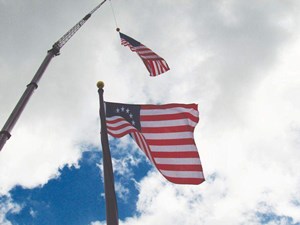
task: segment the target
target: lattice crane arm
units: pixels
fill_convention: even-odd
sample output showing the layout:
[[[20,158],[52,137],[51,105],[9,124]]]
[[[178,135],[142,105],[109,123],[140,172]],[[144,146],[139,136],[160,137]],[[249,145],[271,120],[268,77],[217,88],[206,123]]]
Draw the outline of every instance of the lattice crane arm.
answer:
[[[98,5],[90,12],[76,24],[66,33],[56,42],[52,45],[53,49],[52,50],[54,51],[55,55],[59,55],[59,52],[60,50],[69,40],[81,27],[91,16],[94,12],[102,6],[106,1],[107,0],[104,0]]]

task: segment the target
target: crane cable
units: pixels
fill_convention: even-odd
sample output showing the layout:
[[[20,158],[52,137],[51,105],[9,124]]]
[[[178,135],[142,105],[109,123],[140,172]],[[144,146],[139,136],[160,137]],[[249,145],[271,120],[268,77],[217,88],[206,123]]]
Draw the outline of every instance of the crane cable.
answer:
[[[115,23],[117,31],[121,30],[118,28],[118,26],[115,14],[114,9],[112,3],[112,2],[113,1],[109,0],[111,8]]]

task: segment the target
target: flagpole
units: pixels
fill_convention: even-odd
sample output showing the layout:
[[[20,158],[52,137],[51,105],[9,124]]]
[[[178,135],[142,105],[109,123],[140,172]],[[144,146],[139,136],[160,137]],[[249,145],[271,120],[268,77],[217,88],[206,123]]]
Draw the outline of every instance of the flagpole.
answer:
[[[0,132],[0,152],[6,142],[11,136],[11,132],[13,128],[20,116],[28,102],[33,93],[38,87],[38,83],[45,71],[50,62],[54,56],[58,56],[60,54],[60,50],[69,40],[80,28],[91,16],[94,12],[100,8],[107,0],[104,0],[99,4],[91,11],[76,24],[56,42],[53,44],[52,49],[49,50],[45,58],[34,76],[32,80],[27,86],[27,87],[14,109],[7,120],[5,124]]]
[[[106,217],[107,225],[118,225],[118,211],[115,191],[114,184],[114,179],[113,170],[110,151],[107,132],[106,119],[104,105],[103,95],[104,89],[103,91],[104,84],[101,80],[97,83],[99,98],[100,108],[99,112],[100,116],[101,128],[101,140],[103,156],[103,160],[104,182],[105,197],[106,205]]]

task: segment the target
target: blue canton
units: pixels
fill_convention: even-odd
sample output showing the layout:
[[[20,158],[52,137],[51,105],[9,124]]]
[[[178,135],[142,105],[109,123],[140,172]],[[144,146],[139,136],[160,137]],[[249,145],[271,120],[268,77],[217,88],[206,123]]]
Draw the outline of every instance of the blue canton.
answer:
[[[140,119],[140,105],[136,105],[128,104],[117,103],[105,102],[106,106],[106,117],[116,116],[120,116],[122,117],[136,128],[139,130],[141,130]]]

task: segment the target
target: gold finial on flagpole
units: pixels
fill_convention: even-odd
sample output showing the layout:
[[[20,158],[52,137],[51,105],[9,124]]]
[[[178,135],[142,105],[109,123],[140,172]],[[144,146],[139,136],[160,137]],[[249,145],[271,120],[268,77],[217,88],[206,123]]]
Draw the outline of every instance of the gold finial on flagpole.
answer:
[[[104,82],[103,81],[99,81],[97,82],[97,86],[99,89],[103,89],[104,85]]]

